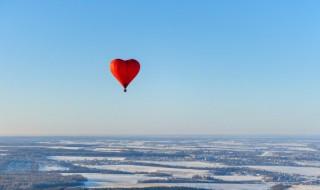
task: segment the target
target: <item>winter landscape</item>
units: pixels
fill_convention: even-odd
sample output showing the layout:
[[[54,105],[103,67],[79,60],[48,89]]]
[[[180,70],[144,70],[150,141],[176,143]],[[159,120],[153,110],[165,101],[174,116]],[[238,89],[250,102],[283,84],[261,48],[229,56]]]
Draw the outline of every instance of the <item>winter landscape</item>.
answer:
[[[185,188],[227,190],[277,190],[281,189],[298,190],[304,189],[309,190],[315,190],[320,189],[320,138],[312,137],[222,137],[187,136],[183,137],[172,136],[168,137],[0,137],[0,189],[53,189],[63,188],[67,189],[106,188],[149,188],[153,187],[170,188]]]

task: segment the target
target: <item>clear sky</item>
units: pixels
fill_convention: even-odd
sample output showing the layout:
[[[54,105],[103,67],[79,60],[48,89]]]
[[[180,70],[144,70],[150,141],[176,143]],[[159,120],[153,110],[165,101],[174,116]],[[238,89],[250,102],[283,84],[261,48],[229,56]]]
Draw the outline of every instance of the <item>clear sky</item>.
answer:
[[[0,135],[125,135],[204,134],[297,134],[301,135],[320,134],[320,0],[271,0],[265,1],[233,0],[167,0],[151,1],[147,0],[69,1],[31,1],[0,0]],[[136,58],[142,63],[141,72],[125,93],[109,71],[109,61],[114,58]]]

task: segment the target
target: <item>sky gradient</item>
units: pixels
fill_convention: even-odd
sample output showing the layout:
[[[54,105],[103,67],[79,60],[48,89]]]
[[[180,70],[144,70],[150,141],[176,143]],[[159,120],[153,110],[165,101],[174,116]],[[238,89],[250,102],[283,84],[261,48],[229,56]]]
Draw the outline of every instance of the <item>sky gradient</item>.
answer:
[[[0,135],[123,135],[210,134],[214,135],[225,134],[239,135],[244,134],[280,134],[301,135],[320,134],[320,2],[315,0],[286,0],[254,1],[172,0],[150,1],[146,0],[130,1],[119,0],[99,1],[21,1],[0,1]],[[128,88],[128,93],[123,93],[122,88],[109,72],[109,61],[115,58],[135,58],[141,62],[141,72]]]

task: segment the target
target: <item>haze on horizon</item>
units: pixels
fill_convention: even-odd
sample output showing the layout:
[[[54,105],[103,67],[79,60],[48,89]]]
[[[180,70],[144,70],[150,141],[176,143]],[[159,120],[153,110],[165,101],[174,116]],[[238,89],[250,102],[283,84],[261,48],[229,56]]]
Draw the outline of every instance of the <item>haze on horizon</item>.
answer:
[[[15,1],[0,1],[0,135],[123,135],[210,134],[214,135],[225,134],[235,135],[248,134],[310,135],[320,134],[320,63],[320,2],[315,0],[305,1],[276,0],[266,1],[256,1],[252,0],[240,1],[231,0],[225,1],[196,0],[182,1],[177,0],[149,1],[145,0],[133,1],[116,0],[104,1]],[[140,73],[128,89],[128,93],[124,94],[122,89],[109,72],[109,61],[115,58],[134,58],[139,60],[142,66]]]

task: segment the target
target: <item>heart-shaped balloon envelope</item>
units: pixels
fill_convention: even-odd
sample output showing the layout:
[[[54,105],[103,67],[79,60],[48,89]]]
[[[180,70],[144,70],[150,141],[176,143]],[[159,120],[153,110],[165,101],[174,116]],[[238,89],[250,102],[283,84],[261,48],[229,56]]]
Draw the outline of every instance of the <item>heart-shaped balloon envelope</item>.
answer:
[[[126,89],[127,87],[130,83],[137,75],[138,74],[140,69],[140,65],[138,61],[133,59],[126,60],[118,59],[113,59],[110,64],[110,68],[111,72],[113,75],[120,83],[124,88],[124,92],[126,92]]]

